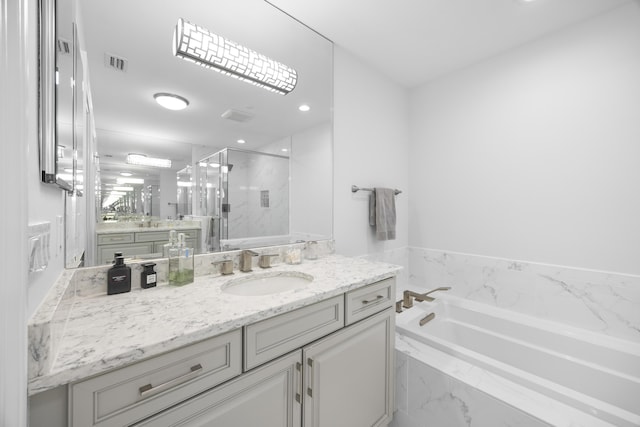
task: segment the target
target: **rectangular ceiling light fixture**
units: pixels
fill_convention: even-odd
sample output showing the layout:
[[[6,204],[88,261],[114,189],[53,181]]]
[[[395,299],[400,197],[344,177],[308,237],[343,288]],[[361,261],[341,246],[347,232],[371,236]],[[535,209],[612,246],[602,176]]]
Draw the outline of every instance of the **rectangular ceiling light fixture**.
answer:
[[[269,58],[261,54],[220,36],[180,18],[174,32],[173,43],[173,52],[176,56],[238,79],[249,82],[255,85],[280,94],[285,95],[295,88],[297,81],[297,72],[292,68]]]
[[[171,160],[167,159],[148,157],[142,154],[127,154],[127,163],[134,165],[147,166],[167,168],[171,168]]]

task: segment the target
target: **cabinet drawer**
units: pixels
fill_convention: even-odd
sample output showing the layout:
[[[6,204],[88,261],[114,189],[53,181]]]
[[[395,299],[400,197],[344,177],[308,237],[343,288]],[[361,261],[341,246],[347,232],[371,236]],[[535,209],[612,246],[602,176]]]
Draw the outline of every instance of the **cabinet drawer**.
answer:
[[[169,231],[146,231],[142,232],[135,232],[135,242],[150,242],[161,241],[168,244],[169,238]]]
[[[99,376],[70,385],[70,425],[78,427],[95,426],[123,426],[139,421],[173,405],[211,388],[241,373],[241,329],[233,331]]]
[[[297,348],[337,330],[344,326],[344,299],[342,295],[252,324],[245,327],[244,342],[244,369],[248,370]]]
[[[98,245],[109,244],[126,243],[130,243],[134,242],[134,233],[115,233],[113,234],[99,234],[97,237]]]
[[[160,413],[135,425],[137,427],[179,426],[260,427],[299,427],[302,422],[300,401],[301,397],[301,374],[298,369],[301,364],[301,351],[298,350],[219,386]]]
[[[395,296],[395,278],[389,278],[347,293],[345,297],[346,324],[349,325],[371,315],[381,311],[393,305]]]

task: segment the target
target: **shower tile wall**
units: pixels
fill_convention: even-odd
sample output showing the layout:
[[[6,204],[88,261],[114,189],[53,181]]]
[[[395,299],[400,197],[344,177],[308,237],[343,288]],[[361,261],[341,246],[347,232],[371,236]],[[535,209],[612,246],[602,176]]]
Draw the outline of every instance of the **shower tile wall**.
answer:
[[[431,288],[442,286],[453,286],[452,292],[459,296],[538,317],[561,322],[616,337],[640,342],[640,276],[629,275],[471,255],[420,248],[408,248],[409,270],[409,286]]]
[[[231,153],[232,157],[233,169],[229,174],[229,186],[228,191],[231,208],[228,225],[228,239],[244,238],[248,236],[256,237],[265,236],[284,235],[288,234],[289,200],[289,193],[288,182],[289,170],[286,159],[255,155],[247,156],[240,156],[236,153]],[[261,191],[269,191],[269,207],[261,207]]]

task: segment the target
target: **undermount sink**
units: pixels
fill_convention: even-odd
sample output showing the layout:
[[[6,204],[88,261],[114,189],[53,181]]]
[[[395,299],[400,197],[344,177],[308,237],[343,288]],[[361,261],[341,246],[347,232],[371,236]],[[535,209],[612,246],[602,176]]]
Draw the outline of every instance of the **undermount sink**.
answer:
[[[302,289],[306,287],[313,281],[313,277],[307,274],[296,272],[274,272],[251,275],[251,276],[234,279],[222,285],[221,291],[224,293],[241,296],[259,296],[275,294],[289,291]]]

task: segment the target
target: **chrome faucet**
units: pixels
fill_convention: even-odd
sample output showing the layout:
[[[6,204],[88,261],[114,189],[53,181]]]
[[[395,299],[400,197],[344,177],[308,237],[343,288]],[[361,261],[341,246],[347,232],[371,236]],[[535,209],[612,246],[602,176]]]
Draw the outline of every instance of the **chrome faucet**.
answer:
[[[403,293],[403,302],[402,306],[405,308],[411,308],[413,305],[413,301],[414,299],[419,302],[425,301],[430,302],[436,299],[427,295],[437,291],[443,291],[450,290],[452,287],[440,287],[429,291],[425,293],[417,293],[406,289]]]
[[[239,268],[241,272],[251,272],[252,270],[252,259],[254,256],[258,256],[258,253],[254,251],[250,250],[243,250],[240,255],[240,264]]]

